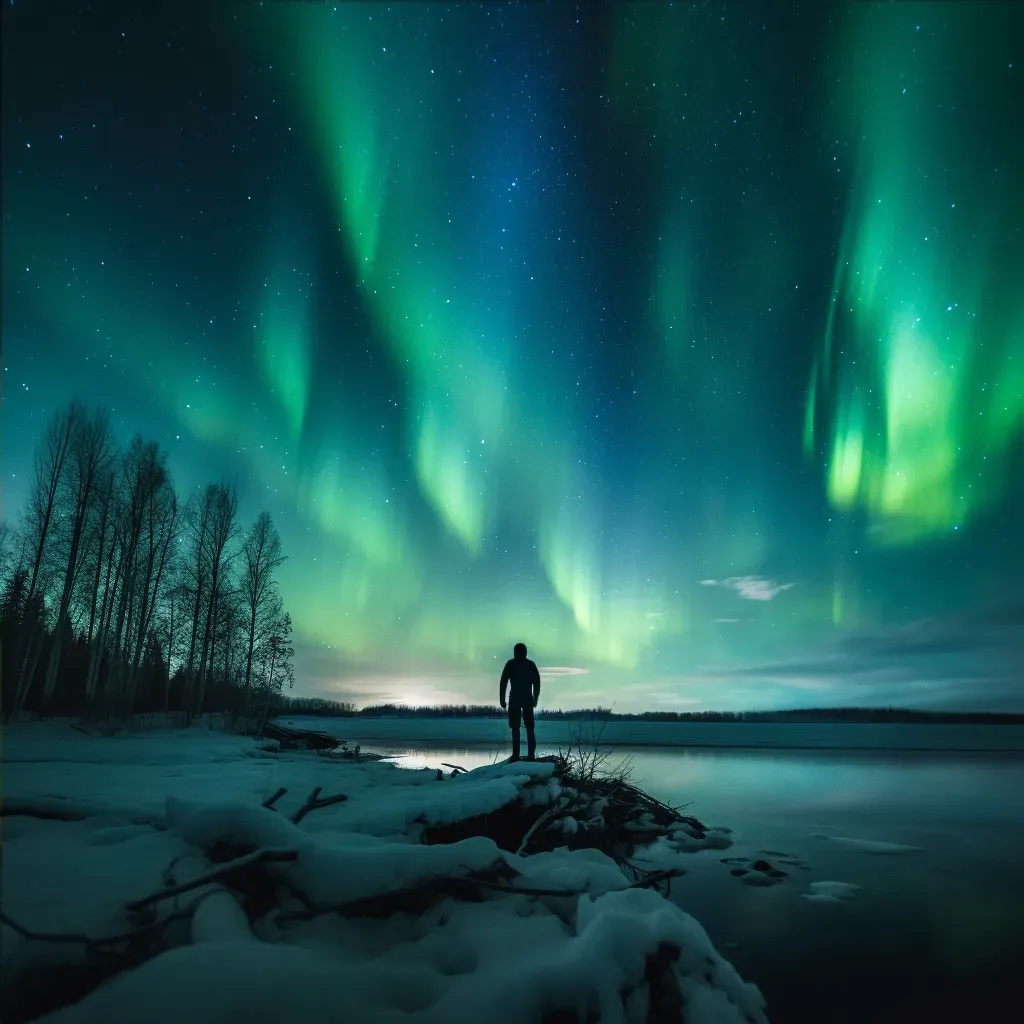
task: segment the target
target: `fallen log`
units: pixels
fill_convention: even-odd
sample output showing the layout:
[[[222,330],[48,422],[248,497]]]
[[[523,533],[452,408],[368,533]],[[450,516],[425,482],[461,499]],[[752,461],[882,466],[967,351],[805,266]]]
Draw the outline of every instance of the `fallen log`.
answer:
[[[319,731],[300,729],[285,726],[268,721],[263,728],[263,737],[267,739],[274,739],[280,742],[282,749],[326,750],[334,750],[346,742],[335,736]]]
[[[140,899],[129,902],[125,907],[129,912],[141,910],[151,905],[217,881],[250,866],[271,862],[294,862],[298,857],[298,851],[290,849],[258,849],[227,862],[220,864],[208,871],[186,882],[169,886]]]

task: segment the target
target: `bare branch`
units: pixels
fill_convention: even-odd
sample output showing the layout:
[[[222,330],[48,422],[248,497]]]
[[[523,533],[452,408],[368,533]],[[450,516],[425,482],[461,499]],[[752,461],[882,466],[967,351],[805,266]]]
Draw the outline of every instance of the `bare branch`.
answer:
[[[525,852],[528,844],[534,833],[538,831],[540,827],[573,807],[576,802],[576,798],[562,798],[536,820],[525,835],[517,851],[517,856],[526,856]]]
[[[308,814],[312,811],[343,802],[347,800],[347,795],[339,794],[330,797],[322,798],[318,797],[323,787],[316,787],[307,799],[306,803],[295,813],[292,819],[296,825]]]
[[[167,866],[162,873],[162,878],[164,882],[165,886],[172,886],[176,884],[175,876],[173,872],[176,865],[183,855],[176,855]]]
[[[196,909],[210,893],[206,893],[199,896],[184,908],[143,926],[110,936],[102,937],[93,937],[79,933],[63,933],[37,932],[22,925],[4,912],[0,910],[0,921],[9,927],[26,940],[84,945],[97,951],[109,951],[109,948],[123,943],[133,943],[144,937],[155,936],[175,922],[190,919]]]
[[[281,797],[287,793],[287,789],[285,787],[281,787],[271,796],[263,802],[262,806],[269,809],[273,809],[274,805]]]
[[[129,902],[125,908],[130,911],[136,911],[169,898],[219,880],[240,869],[263,863],[274,862],[294,862],[298,856],[298,851],[294,849],[282,849],[267,848],[256,850],[228,862],[223,863],[189,881],[168,887],[143,898]]]

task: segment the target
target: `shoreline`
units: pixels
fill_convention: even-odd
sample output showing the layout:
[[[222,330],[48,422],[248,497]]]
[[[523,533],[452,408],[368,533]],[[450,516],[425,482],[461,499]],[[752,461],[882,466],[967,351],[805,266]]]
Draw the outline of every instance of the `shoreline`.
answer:
[[[89,735],[65,722],[28,726],[5,738],[3,992],[11,1024],[76,1024],[190,1020],[202,1024],[238,1019],[263,1024],[324,1015],[383,1024],[466,1024],[488,1018],[495,1024],[638,1019],[656,1004],[660,1020],[714,1019],[719,1024],[767,1024],[764,997],[713,945],[702,925],[667,897],[693,853],[729,849],[731,829],[707,826],[631,786],[626,775],[599,776],[599,760],[555,758],[442,772],[408,772],[383,762],[302,750],[214,730],[157,730],[129,737]],[[745,884],[777,884],[788,872],[758,860]]]
[[[564,745],[580,736],[586,744],[608,746],[849,751],[1024,754],[1024,726],[932,723],[811,723],[713,722],[703,723],[537,720],[536,729],[537,744]],[[284,715],[277,720],[327,731],[352,743],[397,742],[436,744],[503,745],[509,742],[509,729],[503,719],[373,718]]]

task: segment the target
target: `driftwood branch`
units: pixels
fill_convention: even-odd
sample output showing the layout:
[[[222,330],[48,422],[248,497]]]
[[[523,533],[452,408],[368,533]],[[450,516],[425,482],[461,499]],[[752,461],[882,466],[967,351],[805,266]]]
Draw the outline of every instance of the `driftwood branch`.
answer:
[[[467,771],[466,769],[460,766],[444,762],[441,762],[442,766],[445,767],[450,768],[457,772],[466,773]]]
[[[219,865],[189,881],[167,887],[140,899],[129,902],[125,908],[130,911],[137,911],[164,900],[217,881],[240,869],[267,862],[291,862],[297,859],[299,851],[292,849],[280,849],[267,848],[259,849]]]
[[[297,824],[308,814],[312,811],[343,802],[347,800],[347,795],[341,794],[323,798],[319,797],[322,787],[316,787],[307,799],[305,804],[296,811],[292,819],[293,823]]]
[[[20,924],[4,912],[0,910],[0,921],[9,927],[26,940],[60,943],[82,944],[90,946],[98,946],[116,943],[123,940],[126,936],[114,936],[104,939],[97,939],[78,933],[61,933],[37,932]]]
[[[137,809],[112,807],[86,801],[70,800],[58,797],[37,797],[33,798],[7,798],[0,801],[0,817],[26,816],[46,820],[73,822],[85,820],[90,817],[105,816],[120,818],[132,824],[147,825],[159,831],[167,831],[168,825],[164,815]]]
[[[537,831],[543,826],[561,815],[576,809],[580,801],[580,797],[577,793],[570,797],[562,797],[537,819],[525,834],[516,852],[518,856],[526,856],[526,850],[530,840]]]
[[[205,893],[196,898],[186,907],[145,925],[117,934],[101,937],[94,937],[78,933],[64,933],[40,932],[30,929],[16,921],[4,912],[0,910],[0,922],[6,925],[27,941],[34,941],[83,945],[98,952],[107,952],[112,947],[125,943],[132,943],[146,937],[152,937],[160,933],[172,923],[190,919],[196,909],[210,893]]]
[[[274,807],[275,803],[284,795],[288,792],[285,787],[281,787],[271,796],[263,802],[262,806],[269,809]]]
[[[166,868],[162,871],[162,876],[165,886],[172,886],[176,884],[174,872],[175,867],[183,855],[176,855],[170,862]]]

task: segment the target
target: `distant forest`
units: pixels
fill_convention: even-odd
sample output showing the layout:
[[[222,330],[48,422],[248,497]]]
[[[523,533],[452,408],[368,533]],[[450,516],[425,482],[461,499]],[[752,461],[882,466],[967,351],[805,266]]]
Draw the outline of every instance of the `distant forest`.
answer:
[[[0,523],[0,621],[2,625],[2,700],[5,719],[20,711],[124,718],[138,712],[177,711],[187,720],[206,712],[224,712],[230,717],[264,719],[277,695],[293,683],[290,615],[283,609],[274,574],[284,560],[279,535],[268,513],[260,512],[247,530],[238,522],[236,489],[230,482],[212,482],[183,497],[175,489],[164,449],[136,434],[124,449],[116,445],[105,410],[90,412],[75,400],[52,416],[37,444],[26,503],[15,524]]]
[[[992,724],[1024,724],[1024,714],[973,712],[936,712],[888,707],[874,708],[857,707],[792,709],[788,710],[737,712],[722,711],[617,713],[608,708],[561,710],[538,709],[534,716],[539,720],[580,720],[674,722],[773,722],[780,723],[817,722],[898,723],[902,722]],[[352,703],[315,698],[306,698],[277,694],[272,711],[277,715],[376,718],[505,718],[507,713],[499,707],[490,705],[461,705],[415,706],[384,704],[365,707],[357,711]]]

